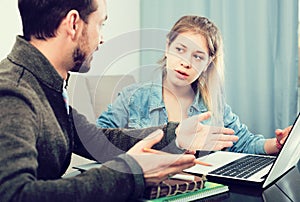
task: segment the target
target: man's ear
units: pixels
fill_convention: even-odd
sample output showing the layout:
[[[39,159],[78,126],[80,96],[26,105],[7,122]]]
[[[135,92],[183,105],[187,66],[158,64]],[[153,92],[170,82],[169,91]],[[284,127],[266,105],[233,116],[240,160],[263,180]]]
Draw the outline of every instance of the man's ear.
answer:
[[[68,12],[65,18],[67,33],[67,34],[71,36],[72,39],[74,40],[79,36],[83,22],[77,10],[72,10]]]

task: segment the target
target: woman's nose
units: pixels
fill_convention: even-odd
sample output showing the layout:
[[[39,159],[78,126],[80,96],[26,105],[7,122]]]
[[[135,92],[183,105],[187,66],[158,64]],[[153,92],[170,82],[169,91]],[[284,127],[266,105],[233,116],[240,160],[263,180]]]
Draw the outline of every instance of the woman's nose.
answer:
[[[188,60],[182,59],[181,62],[181,66],[185,68],[189,68],[187,69],[191,68],[191,66],[190,62],[186,61]]]

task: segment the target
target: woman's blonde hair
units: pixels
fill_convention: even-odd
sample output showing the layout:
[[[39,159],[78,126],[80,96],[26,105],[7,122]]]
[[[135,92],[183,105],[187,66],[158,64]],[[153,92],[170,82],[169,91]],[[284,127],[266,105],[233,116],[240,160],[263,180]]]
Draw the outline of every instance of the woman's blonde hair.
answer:
[[[215,124],[223,124],[223,117],[224,97],[223,93],[224,77],[223,42],[221,34],[219,30],[215,24],[205,17],[199,16],[183,16],[176,22],[170,31],[167,35],[168,47],[174,41],[179,34],[187,32],[193,32],[196,34],[200,34],[205,37],[207,41],[209,53],[208,52],[211,62],[205,72],[202,72],[198,79],[192,84],[193,91],[199,90],[202,98],[204,102],[207,107],[213,114],[215,118],[220,119]],[[166,57],[163,57],[160,62],[163,67],[163,78],[166,74]],[[221,120],[221,123],[217,123]]]

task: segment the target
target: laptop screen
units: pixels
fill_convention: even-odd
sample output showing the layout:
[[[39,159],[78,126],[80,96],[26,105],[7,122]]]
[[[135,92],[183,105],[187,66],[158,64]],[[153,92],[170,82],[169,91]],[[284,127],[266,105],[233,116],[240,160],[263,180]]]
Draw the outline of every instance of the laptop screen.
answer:
[[[265,187],[284,174],[296,165],[299,160],[300,156],[300,122],[299,113],[294,123],[289,135],[286,140],[280,152],[277,157],[277,158],[270,171],[263,185],[263,189]]]

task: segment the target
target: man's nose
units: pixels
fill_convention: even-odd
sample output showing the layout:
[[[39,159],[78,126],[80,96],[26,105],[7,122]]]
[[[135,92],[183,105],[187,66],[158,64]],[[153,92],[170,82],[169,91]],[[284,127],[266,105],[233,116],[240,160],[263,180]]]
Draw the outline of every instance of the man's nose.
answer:
[[[103,36],[104,35],[100,34],[99,41],[99,45],[103,44],[104,42]]]

